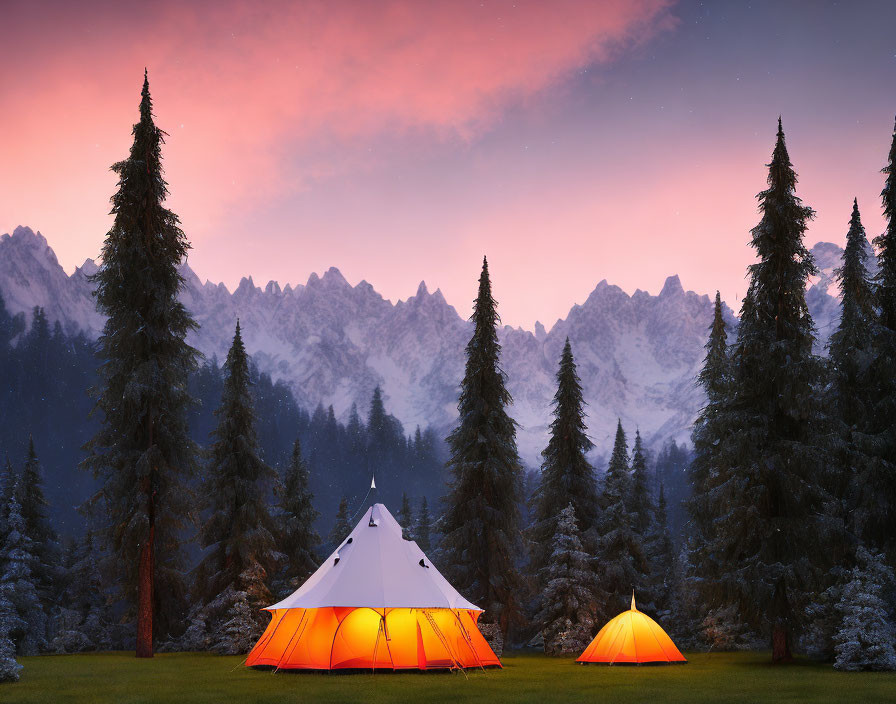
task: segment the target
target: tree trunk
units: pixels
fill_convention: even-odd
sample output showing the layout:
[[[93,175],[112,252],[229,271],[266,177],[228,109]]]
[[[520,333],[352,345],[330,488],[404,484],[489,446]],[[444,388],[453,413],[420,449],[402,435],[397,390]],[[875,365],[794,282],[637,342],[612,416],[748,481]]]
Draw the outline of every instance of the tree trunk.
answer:
[[[154,526],[149,527],[149,535],[141,550],[138,578],[138,599],[136,649],[136,658],[153,658],[153,570]]]
[[[788,663],[793,661],[793,658],[790,647],[790,633],[788,628],[783,625],[777,624],[773,627],[772,638],[772,659],[773,663]]]
[[[772,651],[772,663],[787,663],[792,661],[790,624],[792,616],[784,578],[777,581],[773,602]]]

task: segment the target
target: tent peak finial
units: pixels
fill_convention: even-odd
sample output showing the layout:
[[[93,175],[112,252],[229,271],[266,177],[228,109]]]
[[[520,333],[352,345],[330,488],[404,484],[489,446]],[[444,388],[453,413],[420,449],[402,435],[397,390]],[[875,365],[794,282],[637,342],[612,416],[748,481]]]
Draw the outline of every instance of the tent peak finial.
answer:
[[[637,610],[636,606],[634,589],[632,593],[631,605],[631,609],[632,611],[636,611]]]

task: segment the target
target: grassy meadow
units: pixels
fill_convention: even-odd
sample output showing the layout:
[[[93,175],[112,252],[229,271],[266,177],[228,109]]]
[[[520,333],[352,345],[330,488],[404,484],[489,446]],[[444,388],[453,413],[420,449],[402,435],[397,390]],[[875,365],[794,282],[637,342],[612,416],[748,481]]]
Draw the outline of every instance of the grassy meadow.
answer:
[[[161,654],[150,660],[137,660],[129,653],[22,657],[24,668],[20,683],[0,685],[0,702],[31,703],[139,703],[166,702],[215,704],[230,701],[246,704],[306,702],[312,703],[362,702],[369,704],[392,702],[478,702],[496,704],[503,702],[647,702],[657,704],[668,702],[856,702],[896,702],[896,673],[841,673],[828,666],[803,661],[787,666],[771,666],[768,653],[688,653],[688,665],[642,667],[578,665],[571,659],[557,659],[529,653],[511,653],[504,656],[504,669],[464,673],[344,674],[298,673],[259,671],[243,668],[241,658],[189,653]]]

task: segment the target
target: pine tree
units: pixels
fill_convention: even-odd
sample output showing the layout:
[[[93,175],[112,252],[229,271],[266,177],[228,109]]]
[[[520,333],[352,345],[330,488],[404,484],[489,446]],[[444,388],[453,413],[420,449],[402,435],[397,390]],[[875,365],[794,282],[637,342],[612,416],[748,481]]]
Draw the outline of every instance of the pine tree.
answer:
[[[546,566],[542,568],[539,580],[543,584],[542,607],[535,619],[541,630],[544,640],[545,652],[552,655],[581,653],[592,639],[597,609],[595,601],[595,579],[592,558],[584,550],[576,519],[574,505],[570,504],[560,512],[551,542],[551,551]]]
[[[49,603],[52,599],[60,576],[58,568],[61,555],[58,542],[58,537],[50,522],[48,514],[49,505],[45,497],[44,490],[43,472],[36,454],[33,437],[29,437],[29,447],[27,456],[18,485],[18,494],[17,498],[28,535],[32,542],[37,562],[35,575],[42,601]]]
[[[181,540],[192,503],[186,480],[196,472],[196,449],[187,432],[188,375],[196,366],[196,352],[184,339],[196,325],[177,297],[184,282],[178,268],[190,247],[174,213],[162,206],[168,192],[162,173],[161,154],[164,132],[154,125],[148,79],[144,77],[139,122],[133,129],[134,141],[127,159],[112,166],[119,176],[118,191],[112,198],[114,223],[104,242],[101,267],[94,278],[98,307],[107,318],[99,343],[102,361],[97,403],[104,424],[89,444],[85,466],[102,480],[97,513],[110,519],[105,534],[122,570],[121,587],[125,599],[135,599],[137,626],[137,657],[152,657],[154,635],[162,636],[183,621],[184,587]]]
[[[276,525],[269,511],[267,499],[271,487],[277,480],[276,474],[259,455],[250,385],[248,358],[237,321],[234,337],[224,366],[225,378],[221,406],[214,412],[218,418],[204,490],[208,507],[199,536],[199,543],[207,551],[197,568],[197,605],[217,603],[214,609],[207,608],[203,616],[212,639],[216,642],[236,599],[245,599],[251,609],[251,620],[244,625],[247,630],[262,630],[263,623],[258,611],[272,602],[267,580],[277,571],[278,555],[275,539]],[[231,600],[221,599],[225,592],[231,596]]]
[[[875,505],[877,488],[870,485],[872,469],[871,461],[864,448],[868,434],[872,429],[872,381],[868,372],[873,358],[872,340],[875,316],[873,295],[866,265],[870,249],[861,221],[858,204],[854,201],[842,266],[834,272],[841,292],[841,315],[839,324],[829,343],[830,382],[827,400],[837,423],[834,463],[829,483],[853,534],[861,535],[868,508]]]
[[[872,433],[874,437],[874,462],[871,470],[864,480],[865,486],[874,486],[873,502],[865,506],[864,537],[868,545],[885,551],[891,564],[896,564],[896,537],[892,528],[896,523],[896,376],[893,372],[896,367],[896,124],[894,130],[887,166],[881,171],[887,176],[881,195],[886,226],[885,231],[873,240],[877,249],[878,273],[874,280],[873,289],[879,312],[879,323],[875,326],[874,359],[871,371],[871,388],[875,391],[872,401]]]
[[[629,509],[631,503],[632,481],[625,433],[619,420],[601,499],[601,516],[599,524],[599,546],[598,555],[599,583],[604,595],[599,600],[605,610],[601,615],[607,619],[616,614],[630,598],[631,592],[647,593],[650,587],[649,568],[642,538],[634,529],[635,516]]]
[[[635,441],[633,447],[631,467],[632,485],[630,509],[634,516],[634,530],[645,539],[648,535],[653,521],[654,508],[650,493],[646,456],[639,430],[636,429]]]
[[[697,380],[706,395],[706,403],[696,419],[693,430],[694,456],[688,471],[691,494],[686,503],[689,521],[686,543],[687,558],[684,578],[695,590],[698,598],[694,600],[695,618],[701,621],[707,617],[706,604],[711,601],[708,592],[715,589],[720,570],[718,556],[709,552],[708,543],[714,532],[716,519],[727,510],[712,490],[724,483],[727,477],[722,461],[721,442],[728,432],[730,417],[727,411],[732,371],[729,357],[727,333],[720,294],[717,290],[703,366]],[[720,596],[716,588],[715,601],[717,608],[720,604]]]
[[[675,553],[669,530],[664,485],[661,483],[654,515],[651,518],[651,524],[647,549],[650,563],[651,585],[650,593],[657,611],[662,612],[670,612],[673,608],[673,602],[675,595],[676,564]]]
[[[448,468],[451,476],[445,501],[446,509],[440,525],[447,571],[455,587],[466,597],[483,608],[485,622],[497,623],[502,633],[506,634],[510,623],[517,620],[520,608],[518,601],[521,581],[516,565],[520,549],[519,506],[521,499],[523,469],[516,447],[516,425],[505,409],[513,401],[505,385],[506,378],[499,361],[500,347],[497,336],[498,315],[492,294],[487,262],[484,258],[478,293],[471,319],[475,328],[466,349],[465,373],[458,405],[459,423],[447,439],[450,450]]]
[[[343,496],[340,501],[334,525],[328,537],[328,541],[335,546],[339,546],[348,536],[354,527],[351,525],[348,510],[348,501],[346,496]]]
[[[424,553],[428,554],[432,547],[431,534],[431,527],[432,523],[430,515],[426,495],[421,500],[420,508],[414,524],[414,539],[418,546]]]
[[[400,511],[398,513],[397,520],[402,529],[403,537],[408,540],[414,540],[413,531],[413,515],[410,501],[406,493],[403,493]]]
[[[893,570],[887,566],[881,554],[870,552],[860,546],[856,559],[857,565],[851,572],[849,581],[844,586],[836,611],[840,618],[840,628],[834,637],[836,659],[833,667],[843,670],[896,670],[896,630],[891,622],[883,595],[884,591],[894,585]]]
[[[302,456],[300,441],[296,438],[291,458],[279,495],[277,522],[278,547],[286,555],[284,567],[278,574],[278,581],[282,586],[279,591],[284,595],[296,589],[316,570],[318,563],[316,550],[320,542],[320,537],[314,529],[314,523],[320,515],[313,505],[313,497],[309,487],[309,472],[307,464]]]
[[[749,625],[771,633],[773,662],[790,661],[792,636],[811,590],[816,586],[817,564],[824,556],[819,544],[830,531],[824,516],[829,509],[821,483],[823,465],[819,439],[826,422],[816,393],[823,373],[818,359],[812,354],[813,330],[805,299],[806,279],[816,268],[802,240],[809,219],[815,214],[795,196],[796,175],[791,165],[779,119],[777,141],[769,169],[768,188],[757,196],[762,219],[752,231],[752,245],[757,251],[759,261],[749,267],[751,277],[732,358],[732,376],[717,426],[725,431],[711,440],[719,445],[716,463],[722,474],[718,487],[713,487],[710,515],[714,520],[706,551],[718,559],[718,575],[708,575],[707,604],[721,608],[734,604]]]
[[[4,593],[14,607],[16,616],[6,620],[7,634],[16,644],[18,653],[22,655],[35,655],[46,646],[46,614],[40,601],[35,573],[39,563],[16,497],[18,488],[6,507],[7,533],[5,541],[0,547],[0,593]]]
[[[552,550],[551,540],[556,532],[560,513],[571,503],[581,527],[586,550],[594,551],[596,526],[599,514],[599,501],[594,470],[585,455],[594,447],[586,432],[583,392],[568,337],[562,352],[557,375],[557,389],[553,401],[553,414],[548,445],[542,453],[543,463],[538,485],[530,500],[532,515],[532,525],[529,531],[530,543],[530,569],[536,576],[543,574]]]

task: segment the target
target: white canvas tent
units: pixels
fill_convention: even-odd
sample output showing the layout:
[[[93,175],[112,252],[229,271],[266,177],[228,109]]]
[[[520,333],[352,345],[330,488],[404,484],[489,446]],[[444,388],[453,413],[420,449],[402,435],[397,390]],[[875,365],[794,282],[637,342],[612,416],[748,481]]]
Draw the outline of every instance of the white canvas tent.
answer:
[[[295,593],[266,609],[273,614],[270,625],[249,656],[246,664],[301,669],[380,668],[391,669],[424,669],[501,665],[475,625],[482,610],[459,595],[414,542],[402,538],[402,528],[382,503],[372,505],[346,539]]]

